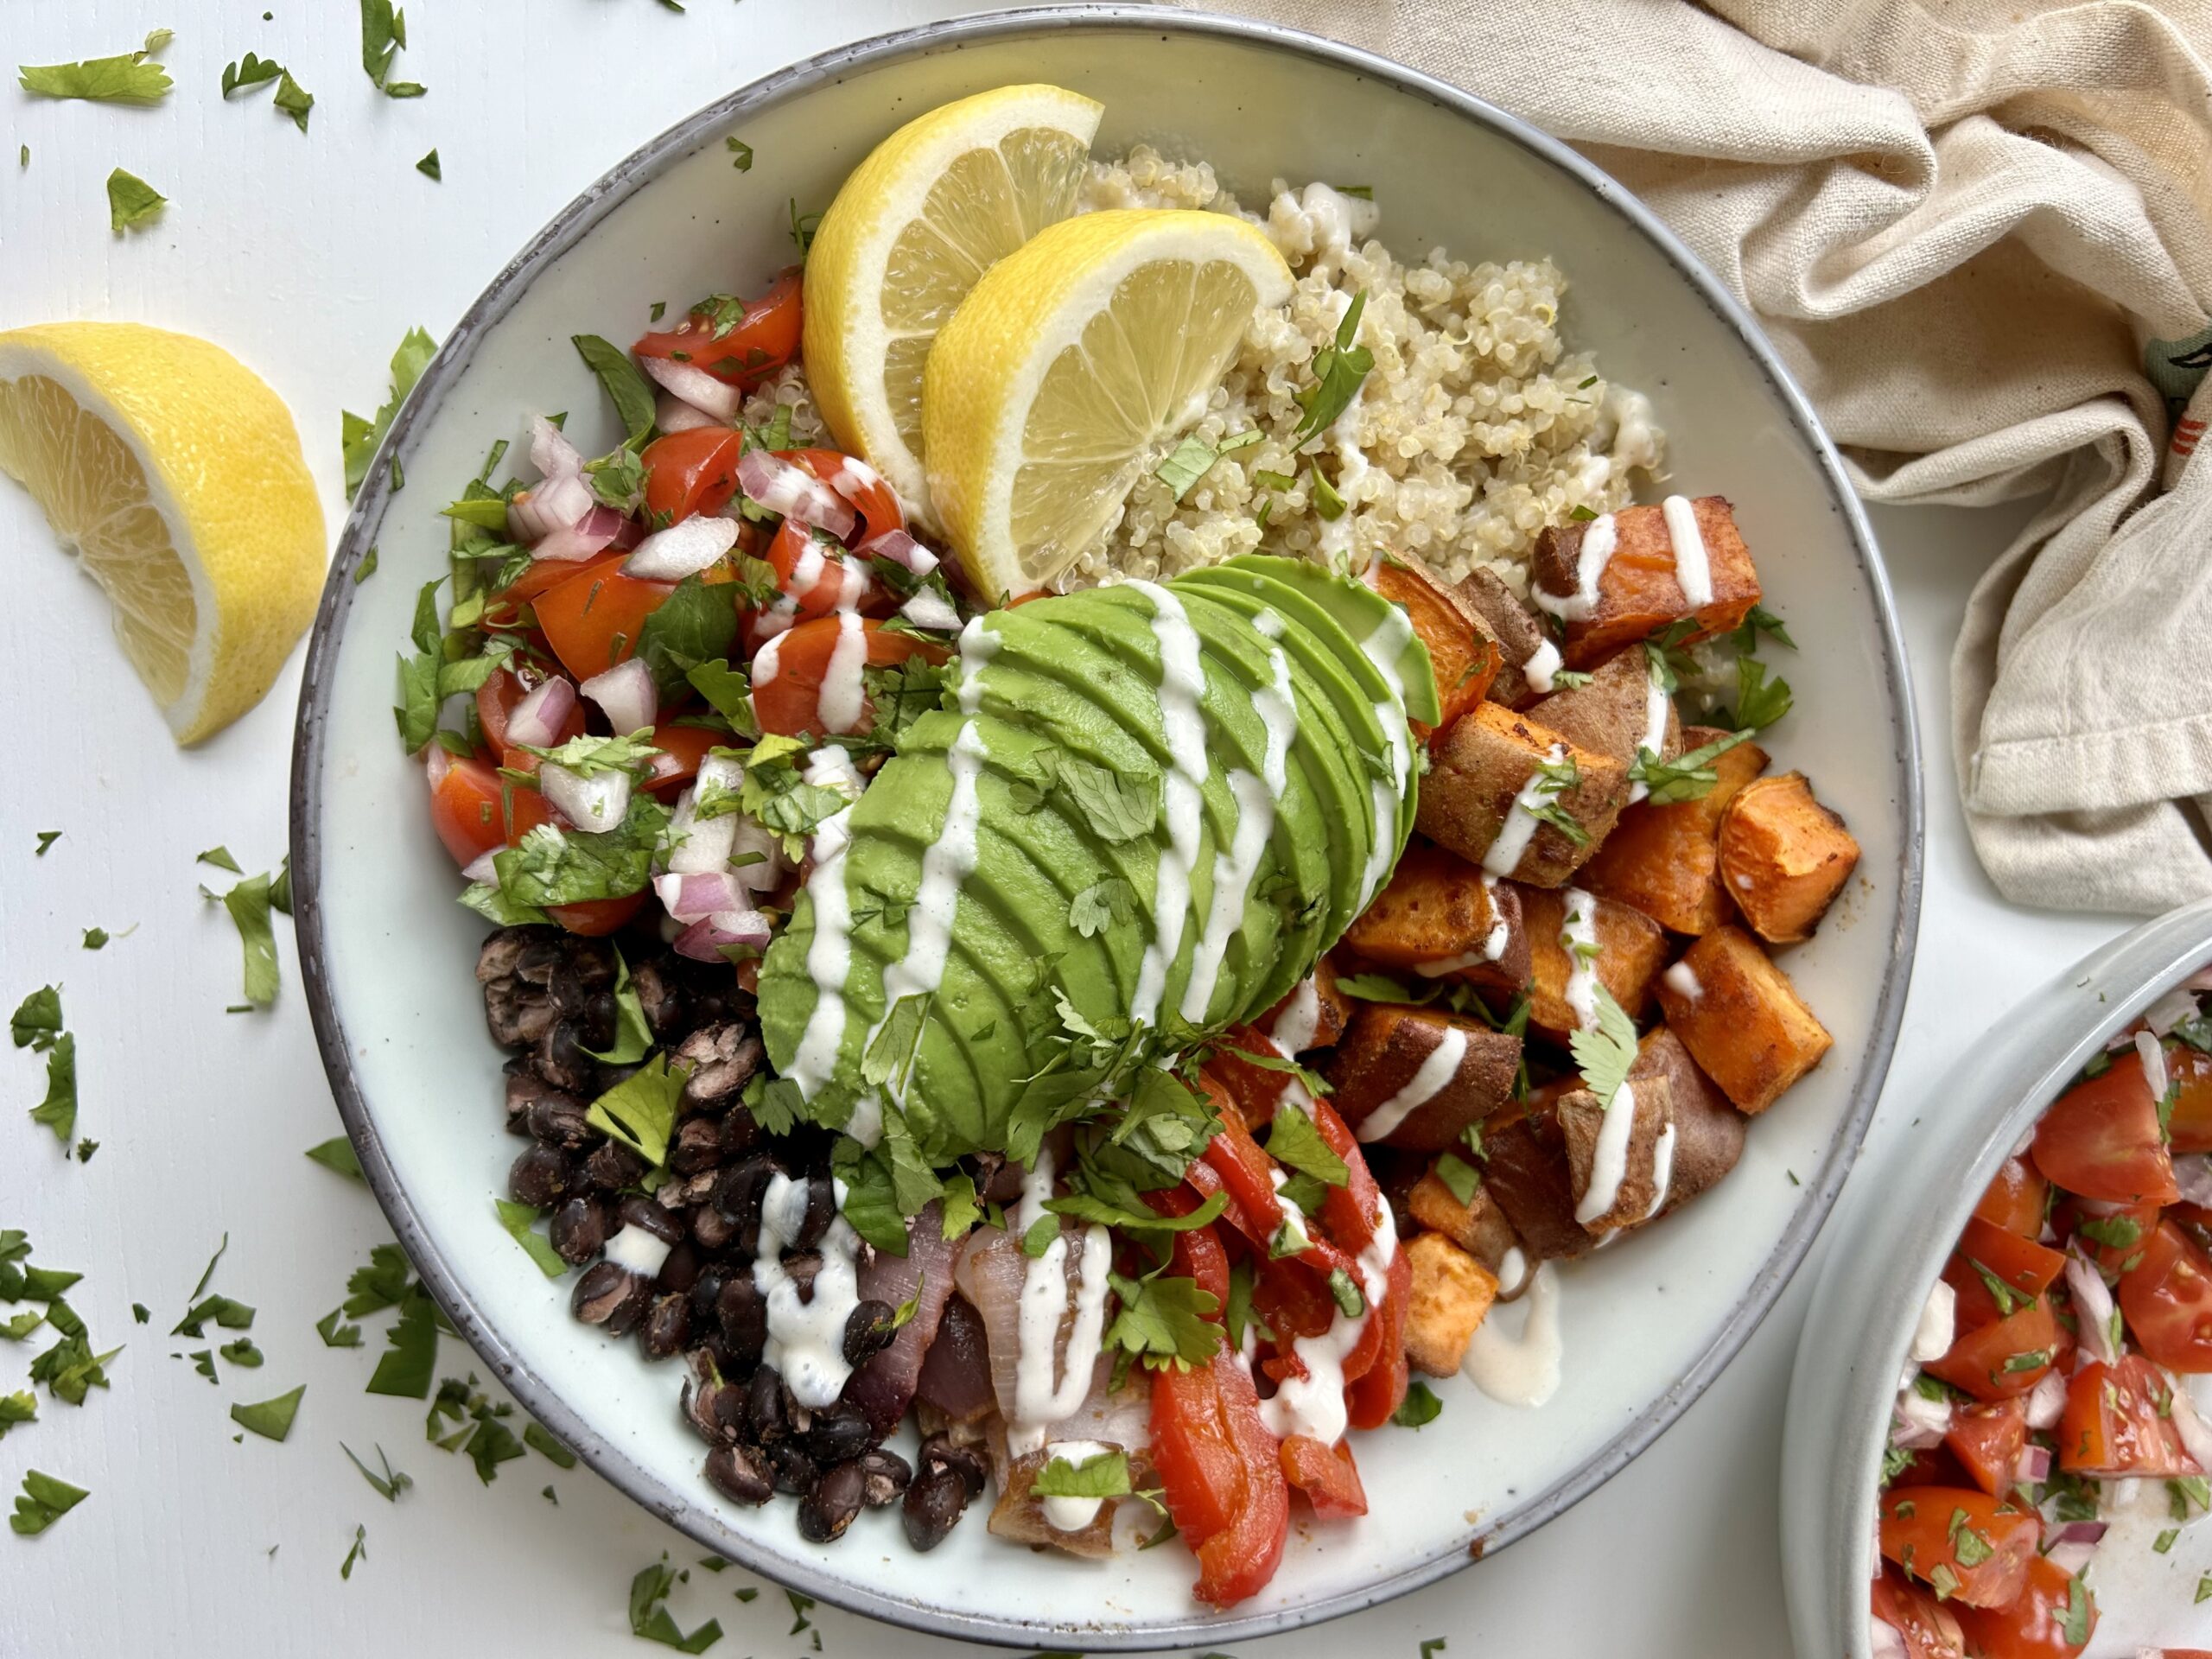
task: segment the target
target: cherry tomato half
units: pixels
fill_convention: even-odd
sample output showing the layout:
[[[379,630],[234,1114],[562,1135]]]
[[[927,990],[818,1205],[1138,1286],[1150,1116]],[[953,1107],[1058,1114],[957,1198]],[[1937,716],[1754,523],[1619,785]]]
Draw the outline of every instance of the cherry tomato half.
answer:
[[[2040,1294],[2063,1270],[2063,1254],[1974,1217],[1967,1221],[1956,1249],[1942,1275],[1955,1290],[1957,1329],[1972,1330],[1996,1321],[2010,1309]],[[1985,1268],[2005,1289],[2007,1300],[2004,1307],[1980,1273]]]
[[[685,362],[748,390],[769,378],[798,354],[801,338],[803,272],[794,266],[781,273],[764,296],[743,302],[741,316],[718,321],[712,308],[696,310],[676,330],[646,333],[632,348],[638,356]]]
[[[2176,1103],[2169,1120],[2171,1152],[2178,1155],[2212,1152],[2212,1056],[2183,1043],[2166,1052],[2165,1063],[2170,1085],[2176,1090]]]
[[[2014,1156],[2005,1160],[1973,1212],[1976,1217],[2030,1239],[2038,1237],[2046,1211],[2049,1185],[2034,1164],[2024,1156]]]
[[[864,689],[863,667],[894,665],[918,654],[939,663],[949,655],[944,647],[906,632],[886,632],[880,623],[846,614],[805,622],[770,641],[753,660],[753,708],[764,734],[811,736],[864,731],[872,725],[874,711]]]
[[[2094,1600],[2085,1584],[2040,1554],[2031,1561],[2023,1593],[2002,1608],[1985,1608],[1962,1604],[1957,1609],[1957,1622],[1972,1651],[1982,1659],[2074,1659],[2084,1650],[2098,1621]],[[2074,1643],[2065,1635],[2069,1621],[2081,1617],[2083,1639]],[[2175,1659],[2176,1649],[2167,1649],[2167,1659]]]
[[[501,811],[502,781],[491,766],[474,757],[453,757],[431,796],[431,819],[436,834],[458,866],[465,867],[484,854],[507,843]]]
[[[2163,1141],[2156,1106],[2139,1056],[2131,1051],[2116,1056],[2106,1071],[2072,1088],[2045,1112],[2035,1132],[2031,1152],[2040,1172],[2059,1187],[2083,1198],[2117,1203],[2171,1202],[2178,1196],[2169,1154]]]
[[[719,512],[738,490],[737,467],[746,443],[741,433],[734,428],[701,427],[661,436],[645,447],[639,458],[645,477],[644,501],[654,525],[665,526],[697,514]]]
[[[540,594],[534,603],[538,623],[564,668],[580,683],[627,658],[635,652],[645,620],[673,592],[676,584],[632,578],[610,564],[594,563],[565,582]]]
[[[2119,1298],[2127,1326],[2145,1354],[2170,1370],[2194,1373],[2212,1372],[2212,1262],[2174,1223],[2163,1221],[2145,1243],[2141,1262],[2120,1279]]]
[[[1914,1487],[1891,1489],[1882,1495],[1879,1509],[1879,1541],[1882,1554],[1954,1602],[1977,1606],[2005,1606],[2016,1599],[2026,1584],[2029,1562],[2036,1557],[2041,1533],[2041,1517],[1975,1489]]]
[[[1949,1606],[1891,1567],[1872,1582],[1872,1616],[1897,1631],[1904,1640],[1907,1659],[1964,1659],[1964,1639],[1956,1614]]]
[[[1946,1354],[1923,1369],[1985,1402],[2005,1398],[2027,1392],[2051,1369],[2057,1354],[2059,1327],[2046,1298],[2040,1297],[2010,1316],[1974,1330],[1961,1332]]]
[[[2132,1354],[2113,1364],[2094,1362],[2074,1374],[2069,1383],[2067,1402],[2057,1431],[2057,1459],[2063,1470],[2103,1478],[2140,1477],[2171,1478],[2202,1472],[2184,1448],[2171,1416],[2171,1382],[2145,1357]]]

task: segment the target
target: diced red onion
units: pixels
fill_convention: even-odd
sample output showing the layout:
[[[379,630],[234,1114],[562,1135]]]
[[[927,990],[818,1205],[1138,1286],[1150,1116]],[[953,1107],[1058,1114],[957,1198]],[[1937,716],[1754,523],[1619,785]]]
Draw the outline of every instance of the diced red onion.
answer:
[[[2198,1011],[2195,995],[2188,987],[2177,987],[2155,1001],[2145,1012],[2143,1019],[2152,1033],[2162,1038],[2169,1034],[2180,1023],[2194,1017]]]
[[[646,537],[624,563],[623,574],[642,580],[677,582],[709,568],[730,550],[739,538],[740,524],[734,519],[714,516],[694,516]]]
[[[714,423],[727,425],[734,423],[743,404],[742,390],[691,364],[646,356],[639,360],[646,374],[674,397],[708,415]]]
[[[575,686],[563,676],[554,674],[528,693],[509,715],[505,739],[512,746],[545,748],[554,747],[575,706],[576,695]]]
[[[1878,1616],[1870,1620],[1870,1659],[1910,1659],[1910,1651],[1902,1633]]]
[[[498,878],[495,859],[499,848],[486,850],[464,868],[461,873],[465,880],[478,883],[493,883]]]
[[[596,505],[592,492],[581,475],[572,474],[550,477],[515,496],[506,507],[509,533],[520,543],[534,544],[582,519]]]
[[[531,460],[543,480],[580,475],[584,465],[581,453],[566,438],[563,431],[543,416],[535,416],[531,421]]]
[[[747,893],[731,873],[723,871],[706,873],[672,873],[657,877],[654,888],[664,908],[681,923],[692,924],[716,913],[748,908]]]
[[[651,671],[642,660],[632,657],[585,681],[577,689],[580,695],[595,702],[605,715],[613,733],[625,735],[653,728],[658,715],[658,689]]]
[[[919,543],[904,529],[893,528],[869,537],[855,550],[864,554],[889,559],[920,576],[926,576],[938,568],[940,562],[938,556]]]
[[[712,962],[722,960],[724,949],[737,946],[766,947],[772,935],[767,918],[757,910],[746,909],[719,912],[690,925],[674,942],[676,952],[696,960]]]
[[[2031,1430],[2047,1430],[2056,1427],[2063,1415],[2068,1393],[2065,1380],[2054,1370],[2039,1381],[2026,1396],[2026,1423]]]
[[[827,531],[841,539],[850,534],[857,522],[855,514],[837,493],[798,467],[753,448],[741,457],[738,469],[740,484],[746,495],[765,509]]]
[[[433,794],[436,791],[452,765],[453,759],[442,744],[434,738],[424,751],[424,764],[428,785]]]
[[[704,428],[721,427],[726,423],[663,389],[656,396],[656,424],[664,435]]]
[[[2205,967],[2194,971],[2183,983],[2184,988],[2196,992],[2212,991],[2212,967]]]
[[[2093,1362],[2114,1363],[2119,1357],[2112,1336],[2113,1297],[2099,1270],[2074,1247],[2069,1247],[2064,1269],[2079,1326],[2080,1348]]]
[[[1900,1391],[1895,1409],[1890,1440],[1892,1446],[1914,1450],[1929,1448],[1941,1443],[1951,1427],[1953,1413],[1948,1400],[1931,1400],[1922,1395],[1915,1387],[1909,1385]]]
[[[2186,1450],[2202,1471],[2212,1472],[2212,1426],[2208,1426],[2199,1410],[2188,1377],[2172,1379],[2171,1416],[2177,1435]]]
[[[531,549],[536,560],[564,563],[580,562],[611,547],[617,549],[634,545],[640,533],[636,524],[615,509],[595,502],[575,523],[551,531]]]
[[[2046,1559],[2056,1567],[2070,1576],[2078,1574],[2088,1565],[2096,1552],[2094,1542],[2069,1541],[2053,1545],[2044,1552]]]
[[[588,833],[604,833],[622,823],[629,808],[632,781],[626,772],[607,772],[582,775],[550,760],[538,768],[539,786],[547,802],[577,829]]]

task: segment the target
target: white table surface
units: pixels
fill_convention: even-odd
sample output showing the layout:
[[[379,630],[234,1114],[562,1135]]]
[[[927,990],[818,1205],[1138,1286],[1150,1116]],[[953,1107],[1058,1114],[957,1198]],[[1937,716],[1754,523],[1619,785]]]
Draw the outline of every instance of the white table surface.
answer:
[[[402,1653],[636,1653],[624,1611],[631,1575],[665,1550],[686,1564],[699,1552],[582,1469],[563,1473],[532,1454],[485,1489],[467,1461],[424,1443],[421,1404],[362,1392],[375,1351],[327,1350],[312,1329],[387,1230],[370,1196],[300,1156],[337,1128],[282,923],[286,987],[273,1014],[226,1017],[239,982],[235,933],[197,893],[196,851],[224,842],[251,873],[281,856],[297,658],[264,703],[202,749],[179,753],[107,639],[103,601],[58,552],[23,493],[0,482],[10,585],[0,626],[21,728],[0,802],[0,1002],[58,978],[79,1048],[81,1133],[102,1143],[90,1165],[61,1162],[47,1133],[17,1114],[43,1092],[37,1057],[0,1049],[0,1225],[25,1227],[41,1262],[86,1274],[72,1297],[100,1345],[128,1344],[83,1409],[40,1399],[40,1420],[0,1441],[0,1508],[32,1466],[91,1489],[92,1497],[39,1540],[0,1535],[0,1654]],[[156,110],[44,102],[1,90],[0,161],[28,143],[29,170],[0,165],[0,327],[69,317],[134,319],[204,333],[238,351],[292,406],[334,530],[342,512],[338,410],[375,408],[392,346],[412,323],[442,334],[499,265],[582,184],[648,136],[738,82],[839,41],[969,9],[930,0],[693,0],[683,16],[642,0],[421,0],[398,75],[429,86],[421,101],[385,100],[360,72],[351,6],[326,0],[5,0],[0,59],[35,63],[115,53],[168,26],[176,90]],[[1550,1528],[1493,1560],[1351,1623],[1239,1648],[1249,1656],[1404,1655],[1441,1636],[1452,1654],[1785,1655],[1775,1497],[1784,1387],[1820,1250],[1763,1328],[1705,1397],[1627,1472]],[[1947,657],[1970,583],[2018,515],[1921,509],[1875,513],[1904,621],[1930,768],[1924,926],[1897,1059],[1859,1176],[1906,1138],[1923,1081],[2019,996],[2126,921],[2019,911],[1999,900],[1974,861],[1949,781]],[[223,1233],[231,1243],[213,1287],[254,1305],[264,1367],[208,1385],[165,1334]],[[693,1574],[671,1603],[683,1627],[718,1616],[725,1656],[812,1653],[774,1588],[741,1605],[738,1572]],[[285,62],[319,100],[305,137],[257,98],[219,101],[220,68],[249,48]],[[834,1659],[954,1649],[823,1609],[814,1624]],[[102,181],[122,164],[173,199],[150,232],[111,237]],[[289,1441],[234,1440],[228,1404],[308,1388]],[[354,1474],[340,1443],[372,1459],[379,1444],[416,1484],[392,1506]],[[0,1361],[7,1392],[45,1333]],[[337,1569],[360,1524],[368,1553],[346,1582]],[[91,955],[80,931],[137,930]],[[33,832],[57,827],[65,837],[38,860]],[[435,144],[446,181],[412,170]],[[473,1357],[448,1338],[441,1374]]]

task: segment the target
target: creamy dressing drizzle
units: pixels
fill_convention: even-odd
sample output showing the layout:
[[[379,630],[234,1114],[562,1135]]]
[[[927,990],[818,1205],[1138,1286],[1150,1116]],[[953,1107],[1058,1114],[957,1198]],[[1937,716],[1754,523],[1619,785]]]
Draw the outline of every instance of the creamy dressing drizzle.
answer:
[[[750,683],[753,690],[758,690],[773,683],[779,671],[779,656],[785,636],[780,632],[766,641],[754,656],[750,670]]]
[[[1670,1122],[1663,1127],[1655,1146],[1654,1159],[1655,1192],[1643,1219],[1648,1221],[1656,1217],[1664,1206],[1669,1190],[1672,1169],[1676,1147],[1675,1126]]]
[[[1605,1105],[1593,1154],[1592,1169],[1584,1197],[1575,1208],[1575,1220],[1586,1227],[1615,1206],[1625,1173],[1637,1107],[1632,1084],[1624,1081]]]
[[[1666,969],[1662,976],[1664,983],[1678,995],[1694,1001],[1701,995],[1702,987],[1694,972],[1686,962],[1677,962]]]
[[[1066,1262],[1070,1236],[1065,1230],[1026,1268],[1019,1308],[1014,1414],[1007,1431],[1010,1452],[1018,1457],[1043,1447],[1052,1425],[1075,1414],[1088,1393],[1100,1350],[1112,1245],[1108,1228],[1093,1224],[1083,1233],[1074,1319],[1063,1357],[1057,1354],[1060,1326],[1068,1307]],[[1052,1196],[1056,1167],[1051,1152],[1043,1150],[1025,1177],[1014,1226],[1019,1236],[1048,1214],[1042,1206]]]
[[[1662,514],[1672,542],[1677,579],[1688,603],[1694,609],[1711,604],[1713,595],[1708,554],[1696,518],[1694,504],[1686,497],[1670,494],[1662,501]]]
[[[1287,752],[1298,735],[1298,719],[1287,658],[1279,646],[1269,647],[1272,683],[1252,698],[1266,733],[1261,776],[1239,769],[1230,771],[1227,782],[1237,807],[1237,819],[1229,850],[1215,857],[1212,897],[1208,917],[1194,950],[1192,970],[1179,1007],[1184,1020],[1204,1024],[1230,940],[1244,925],[1246,899],[1274,827],[1275,805],[1287,789]]]
[[[811,1100],[833,1075],[844,1037],[847,1014],[844,991],[851,964],[851,911],[844,878],[845,856],[850,843],[850,806],[823,821],[817,828],[810,846],[813,866],[804,889],[812,900],[814,932],[808,947],[805,966],[818,994],[788,1073],[805,1099]]]
[[[1358,1124],[1356,1137],[1363,1142],[1380,1141],[1397,1128],[1409,1115],[1435,1097],[1452,1080],[1465,1056],[1468,1039],[1464,1028],[1447,1025],[1434,1048],[1430,1051],[1408,1082]]]
[[[1293,1058],[1313,1046],[1319,1024],[1321,1009],[1317,982],[1311,975],[1295,987],[1269,1030],[1269,1038],[1284,1054]]]
[[[1567,622],[1585,620],[1593,613],[1599,602],[1599,588],[1605,570],[1618,546],[1618,527],[1613,515],[1606,512],[1587,522],[1578,550],[1575,592],[1565,596],[1553,594],[1538,583],[1530,582],[1530,597],[1539,607]]]
[[[1510,807],[1497,836],[1482,861],[1483,868],[1493,876],[1510,877],[1526,851],[1539,823],[1532,810],[1543,802],[1549,780],[1541,768],[1533,772]],[[1564,743],[1554,743],[1546,754],[1544,766],[1555,766],[1566,754]]]
[[[1045,1522],[1056,1531],[1071,1534],[1085,1529],[1095,1520],[1104,1501],[1099,1498],[1051,1496],[1041,1499],[1040,1509]],[[1052,1442],[1043,1448],[1047,1460],[1064,1459],[1072,1467],[1079,1467],[1088,1459],[1109,1453],[1115,1449],[1095,1440],[1075,1440]]]
[[[1375,1235],[1357,1259],[1367,1311],[1352,1318],[1338,1310],[1328,1330],[1318,1336],[1294,1338],[1292,1350],[1306,1368],[1307,1376],[1285,1379],[1274,1396],[1259,1403],[1263,1423],[1279,1440],[1295,1433],[1307,1435],[1332,1446],[1344,1435],[1348,1426],[1343,1368],[1344,1360],[1357,1345],[1372,1309],[1388,1296],[1389,1266],[1398,1247],[1395,1220],[1389,1203],[1382,1203]],[[1294,1100],[1303,1089],[1294,1083],[1284,1097]]]
[[[1656,759],[1663,756],[1671,704],[1656,667],[1647,666],[1646,722],[1639,752],[1647,751]],[[1649,785],[1640,779],[1632,784],[1628,798],[1630,804],[1645,799],[1649,794]]]
[[[605,1247],[605,1258],[630,1271],[650,1278],[658,1276],[672,1247],[644,1228],[627,1225],[620,1227],[608,1240]]]
[[[855,612],[842,611],[838,613],[839,634],[827,665],[818,695],[818,709],[823,728],[831,734],[849,734],[859,724],[866,702],[863,671],[868,656],[868,638],[860,618]]]
[[[1141,959],[1129,1017],[1137,1024],[1154,1024],[1181,942],[1203,832],[1203,787],[1209,775],[1205,722],[1200,708],[1205,685],[1198,639],[1179,601],[1156,582],[1135,579],[1128,585],[1145,594],[1155,607],[1152,626],[1161,654],[1162,677],[1159,695],[1165,738],[1172,765],[1163,791],[1170,845],[1159,860],[1154,900],[1155,937]]]
[[[799,557],[794,563],[788,594],[796,601],[804,601],[819,583],[827,563],[820,544],[810,536]]]
[[[1524,1320],[1518,1338],[1505,1335],[1497,1309],[1475,1329],[1463,1361],[1462,1372],[1485,1394],[1504,1404],[1526,1408],[1541,1407],[1553,1396],[1560,1382],[1561,1351],[1558,1319],[1559,1286],[1550,1262],[1540,1262],[1529,1281]]]
[[[1556,645],[1548,637],[1541,640],[1536,649],[1522,666],[1522,672],[1530,689],[1540,695],[1548,695],[1554,690],[1554,676],[1563,665],[1562,658]]]
[[[1563,896],[1564,918],[1559,942],[1568,957],[1569,970],[1563,995],[1582,1030],[1594,1027],[1597,1016],[1596,997],[1599,985],[1595,966],[1598,947],[1595,928],[1595,898],[1586,891],[1569,886]]]
[[[799,1286],[784,1267],[782,1254],[803,1229],[807,1205],[807,1184],[779,1173],[772,1178],[763,1198],[759,1256],[753,1266],[753,1283],[767,1304],[767,1337],[763,1362],[777,1368],[795,1400],[814,1410],[836,1403],[852,1370],[843,1357],[844,1330],[857,1304],[857,1236],[841,1214],[833,1219],[818,1248],[820,1263],[812,1281],[810,1300],[802,1300]],[[840,1211],[847,1197],[844,1183],[834,1182],[833,1190]]]

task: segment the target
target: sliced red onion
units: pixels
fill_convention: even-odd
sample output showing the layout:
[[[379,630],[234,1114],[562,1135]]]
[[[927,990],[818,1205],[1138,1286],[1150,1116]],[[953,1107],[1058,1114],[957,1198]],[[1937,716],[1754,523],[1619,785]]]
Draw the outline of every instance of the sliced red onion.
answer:
[[[2113,1307],[2112,1294],[2098,1269],[2081,1254],[2077,1245],[2069,1249],[2064,1269],[2079,1326],[2078,1335],[2082,1351],[2093,1362],[2114,1363],[2119,1357],[2112,1331]]]
[[[651,671],[642,660],[633,657],[587,680],[577,688],[579,694],[599,705],[614,733],[625,735],[652,728],[658,721],[658,689]]]
[[[2061,1571],[2071,1576],[2080,1573],[2089,1563],[2096,1552],[2094,1542],[2069,1541],[2053,1545],[2044,1552],[2046,1559]],[[2076,1525],[2087,1525],[2094,1523],[2076,1523]]]
[[[541,765],[538,774],[540,789],[548,803],[580,831],[601,834],[620,824],[628,812],[632,781],[627,773],[617,771],[580,774],[549,760]]]
[[[938,556],[923,545],[904,529],[892,528],[873,536],[861,543],[856,550],[868,555],[887,558],[922,576],[926,576],[938,568],[940,561]]]
[[[2198,1012],[2196,996],[2188,987],[2178,987],[2165,994],[2145,1010],[2143,1018],[2152,1032],[2162,1038],[2171,1033],[2177,1025],[2194,1017]]]
[[[899,614],[918,627],[931,632],[957,632],[963,625],[957,611],[941,594],[931,589],[923,588],[909,597],[900,607]]]
[[[424,766],[429,787],[433,793],[436,791],[453,764],[453,758],[434,736],[424,751]]]
[[[476,883],[496,883],[498,877],[495,859],[499,849],[492,849],[486,851],[462,868],[461,874],[465,880]]]
[[[726,871],[708,873],[671,873],[655,879],[655,892],[670,915],[688,925],[717,913],[747,908],[747,894],[732,874]]]
[[[2063,1416],[2068,1393],[2065,1380],[2054,1370],[2039,1381],[2027,1395],[2025,1408],[2027,1426],[2033,1430],[2047,1430],[2056,1427]]]
[[[2184,1448],[2202,1471],[2212,1472],[2212,1427],[2206,1423],[2192,1392],[2192,1379],[2183,1376],[2171,1379],[2171,1419]]]
[[[506,741],[516,747],[550,748],[556,744],[575,702],[575,687],[563,677],[554,674],[528,693],[508,715]]]
[[[533,545],[562,529],[575,524],[590,512],[596,502],[589,486],[580,474],[566,474],[546,478],[531,489],[519,493],[508,503],[507,521],[510,532],[517,542]]]
[[[702,410],[663,389],[656,395],[656,424],[664,435],[697,429],[723,426],[726,423],[719,421]]]
[[[541,416],[532,418],[530,457],[543,480],[576,476],[582,473],[584,462],[581,453],[566,438],[563,430]]]
[[[623,563],[624,574],[642,580],[677,582],[705,569],[726,555],[737,542],[741,525],[734,519],[713,516],[694,516],[646,537]]]
[[[735,826],[730,856],[734,874],[741,885],[756,893],[770,893],[779,886],[788,868],[779,838],[750,818],[733,814],[727,821]]]
[[[735,420],[743,404],[742,390],[691,364],[645,356],[639,360],[645,373],[673,397],[709,416],[715,423],[728,425]]]
[[[765,509],[827,531],[841,539],[851,533],[857,521],[855,512],[835,491],[799,467],[760,450],[750,449],[739,460],[739,482],[746,495]]]
[[[767,918],[757,910],[743,909],[716,913],[690,926],[675,940],[674,948],[678,953],[696,960],[712,962],[722,960],[724,949],[739,946],[764,947],[770,942],[771,931]]]
[[[2033,1484],[2047,1480],[2052,1460],[2050,1449],[2035,1445],[2024,1446],[2016,1465],[2013,1479],[2013,1484]]]
[[[595,502],[576,522],[555,530],[531,547],[536,560],[562,563],[578,563],[611,547],[620,549],[635,544],[640,532],[636,524],[615,509]]]

